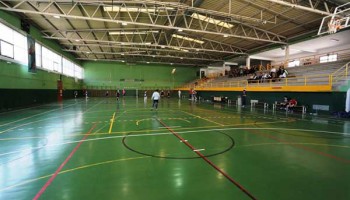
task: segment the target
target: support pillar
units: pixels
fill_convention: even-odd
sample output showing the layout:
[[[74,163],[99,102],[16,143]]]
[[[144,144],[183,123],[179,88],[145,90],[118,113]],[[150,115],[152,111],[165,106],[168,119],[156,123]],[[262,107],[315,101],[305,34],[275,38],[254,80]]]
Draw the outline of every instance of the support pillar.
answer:
[[[290,55],[289,56],[290,50],[288,43],[285,48],[285,57],[284,64],[284,68],[287,68],[289,63]]]
[[[246,59],[246,66],[249,70],[250,68],[250,57],[249,55]]]

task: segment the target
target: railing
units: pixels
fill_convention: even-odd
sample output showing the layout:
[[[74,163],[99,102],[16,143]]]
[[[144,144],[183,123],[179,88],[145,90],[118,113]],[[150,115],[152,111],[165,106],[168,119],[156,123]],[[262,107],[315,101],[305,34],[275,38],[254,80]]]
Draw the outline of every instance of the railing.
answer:
[[[186,85],[182,87],[189,88],[215,88],[238,87],[259,87],[263,86],[267,87],[278,86],[300,86],[323,85],[330,85],[332,80],[331,75],[327,74],[322,74],[320,75],[312,75],[299,77],[281,78],[270,79],[258,80],[248,80],[234,81],[216,82],[212,82],[199,85],[195,86],[196,85]]]
[[[332,82],[331,80],[332,85],[337,85],[349,79],[348,74],[349,76],[349,70],[350,62],[346,64],[342,67],[337,70],[331,74],[331,76]]]

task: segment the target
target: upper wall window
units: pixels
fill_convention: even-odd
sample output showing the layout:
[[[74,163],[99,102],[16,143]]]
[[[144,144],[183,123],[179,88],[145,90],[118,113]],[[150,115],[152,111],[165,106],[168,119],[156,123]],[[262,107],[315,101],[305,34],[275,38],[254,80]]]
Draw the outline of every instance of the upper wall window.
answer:
[[[14,58],[14,53],[13,36],[13,30],[10,28],[0,23],[0,54],[3,56],[5,56],[10,58]]]
[[[13,40],[14,48],[14,59],[22,63],[28,64],[28,49],[27,40],[26,36],[23,35],[19,33],[14,31],[13,34],[14,42]]]
[[[13,44],[13,30],[7,26],[4,25],[0,23],[0,40],[6,41],[7,42]]]
[[[0,52],[2,56],[7,56],[5,57],[13,58],[14,56],[14,48],[13,44],[3,41],[0,41]]]
[[[57,53],[36,42],[35,43],[35,58],[36,66],[44,70],[58,72],[56,73],[64,74],[68,76],[73,77],[80,79],[84,78],[84,69],[70,61],[64,58],[64,57]],[[0,23],[0,55],[14,60],[24,64],[28,64],[28,45],[27,36],[18,31]]]
[[[36,42],[35,45],[35,50],[36,62],[36,66],[40,68],[42,67],[42,52],[41,45]]]
[[[331,55],[321,56],[320,59],[320,63],[332,62],[337,61],[337,54],[329,54]]]
[[[299,60],[296,60],[292,61],[288,63],[288,67],[295,67],[300,65],[300,61]]]

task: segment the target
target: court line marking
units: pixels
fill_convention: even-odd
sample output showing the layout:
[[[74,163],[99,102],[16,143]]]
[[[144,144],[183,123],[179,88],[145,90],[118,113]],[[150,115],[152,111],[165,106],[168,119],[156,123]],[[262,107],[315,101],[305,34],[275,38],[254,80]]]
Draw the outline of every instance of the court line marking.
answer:
[[[204,147],[203,149],[195,149],[192,151],[205,151]],[[183,140],[186,141],[187,143],[187,140]]]
[[[171,128],[179,128],[183,126],[181,126],[168,126]],[[158,127],[158,129],[167,129],[164,127]]]
[[[68,162],[73,156],[78,149],[85,140],[91,133],[92,131],[96,126],[96,124],[94,124],[83,138],[76,146],[71,152],[68,156],[55,172],[51,177],[44,185],[35,196],[33,199],[34,200],[35,200],[39,199],[41,195],[45,192],[47,188],[53,181],[57,176],[58,174],[62,169]]]
[[[109,135],[110,134],[112,130],[113,124],[114,124],[115,116],[116,112],[114,112],[112,117],[110,121],[109,133],[108,131]]]
[[[82,166],[65,170],[63,170],[58,173],[59,175],[70,172],[83,169],[85,168],[94,167],[100,165],[108,164],[116,162],[126,161],[139,159],[148,158],[151,156],[144,156],[142,157],[138,157],[126,158],[122,159],[112,160],[96,163],[86,165],[82,165]],[[30,183],[43,179],[47,178],[53,175],[54,174],[50,174],[48,175],[47,175],[32,179],[24,181],[21,182],[10,186],[5,187],[0,189],[0,192],[7,190]]]
[[[19,125],[8,129],[3,131],[0,131],[0,134],[3,133],[11,131],[19,127],[25,126],[29,124],[35,123],[43,121],[50,119],[62,118],[60,117],[65,116],[74,115],[76,114],[69,114],[67,115],[63,115],[59,117],[53,117],[45,119],[35,121],[24,124]],[[256,124],[254,123],[245,123],[243,124],[236,124],[232,125],[230,124],[224,125],[220,125],[223,126],[230,126],[245,125]],[[94,122],[83,122],[83,123],[87,124],[92,123],[96,123]],[[217,127],[215,126],[205,126],[208,127]],[[121,117],[121,115],[119,115],[116,119]],[[197,117],[193,117],[192,119],[199,118]],[[181,119],[189,119],[187,118],[178,118]],[[264,117],[267,119],[274,119],[272,118],[268,118]],[[48,128],[51,126],[46,126],[48,127],[44,127],[44,128]],[[139,121],[146,120],[144,119],[140,120],[137,121]],[[119,133],[117,132],[110,132],[113,133]],[[257,117],[251,117],[253,119]],[[149,119],[154,119],[152,118],[146,118]],[[238,117],[237,119],[240,118],[242,117]],[[186,121],[190,123],[190,122],[186,120]],[[183,129],[187,129],[189,128],[185,128]],[[151,130],[149,131],[153,131],[155,130]],[[125,112],[126,111],[122,112],[125,113]],[[134,121],[136,120],[131,120]],[[280,121],[283,122],[285,121]],[[123,133],[125,132],[120,132]],[[245,118],[244,116],[243,118]],[[273,123],[275,123],[274,121]],[[24,130],[23,128],[22,130]],[[103,132],[102,134],[104,134]],[[79,135],[81,135],[80,133]]]
[[[234,127],[230,128],[222,128],[204,129],[185,131],[181,131],[177,133],[182,134],[191,133],[206,132],[215,131],[236,130],[275,130],[294,131],[313,132],[322,133],[326,133],[340,135],[344,136],[345,135],[350,135],[350,133],[335,132],[329,131],[316,130],[302,129],[279,128],[263,128],[243,127]],[[98,138],[87,139],[84,141],[94,141],[101,140],[118,138],[127,137],[135,137],[152,136],[167,135],[171,133],[165,132],[167,133],[162,132],[158,132],[156,133],[150,133],[144,134],[130,135],[124,136],[126,135],[119,135],[106,137]],[[16,153],[23,151],[34,150],[42,147],[30,147],[32,148],[23,149],[10,152],[8,152],[0,154],[0,156]],[[44,146],[46,147],[50,147],[69,144],[81,142],[78,140],[76,141],[71,141],[67,142],[48,145]],[[127,133],[132,133],[147,132],[150,130],[144,130],[140,131],[137,131],[123,132],[124,134]],[[101,133],[96,133],[93,135],[101,135]],[[80,134],[76,136],[80,136],[82,134]],[[155,131],[160,131],[158,130],[152,130]],[[4,139],[0,139],[1,140],[6,140]],[[200,128],[204,128],[206,127],[202,127]]]
[[[232,183],[237,187],[249,197],[254,200],[256,200],[256,198],[246,189],[238,182],[235,180],[228,174],[217,166],[205,156],[197,149],[196,149],[188,142],[177,133],[170,128],[163,122],[161,120],[157,119],[164,127],[167,127],[168,131],[172,133],[176,138],[177,138],[184,142],[182,143],[184,144],[193,151],[217,171],[224,176]]]
[[[180,111],[183,112],[189,115],[194,116],[200,119],[202,119],[208,121],[212,123],[214,123],[221,126],[223,126],[225,125],[211,120],[210,120],[197,115],[195,115],[191,113],[184,111]]]

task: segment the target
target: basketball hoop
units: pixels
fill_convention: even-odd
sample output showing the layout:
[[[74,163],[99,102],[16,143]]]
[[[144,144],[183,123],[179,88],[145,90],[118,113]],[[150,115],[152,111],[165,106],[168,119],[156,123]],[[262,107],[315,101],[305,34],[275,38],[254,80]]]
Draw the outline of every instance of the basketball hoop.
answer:
[[[341,20],[339,19],[331,19],[328,24],[328,32],[329,34],[333,34],[335,33],[342,28],[341,24]]]

